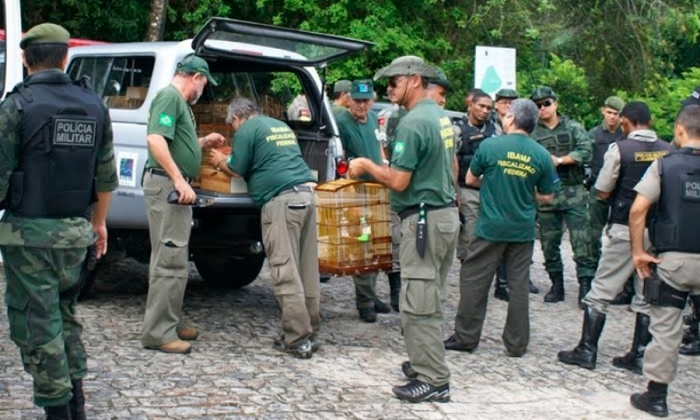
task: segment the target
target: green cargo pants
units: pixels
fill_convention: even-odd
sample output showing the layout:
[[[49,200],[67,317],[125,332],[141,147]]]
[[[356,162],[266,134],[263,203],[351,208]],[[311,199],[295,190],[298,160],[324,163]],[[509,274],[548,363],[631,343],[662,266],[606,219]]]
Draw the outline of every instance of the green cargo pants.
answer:
[[[358,310],[366,308],[374,308],[376,297],[376,287],[377,273],[367,273],[369,274],[364,274],[352,276],[353,281],[355,285],[356,299],[356,306]]]
[[[144,177],[143,191],[147,209],[151,248],[151,255],[149,269],[149,286],[141,342],[144,347],[158,347],[178,339],[177,331],[185,326],[182,319],[182,308],[188,277],[188,246],[191,230],[192,210],[190,206],[167,203],[167,197],[174,189],[172,182],[168,177],[146,173]]]
[[[603,231],[608,221],[610,208],[610,200],[603,200],[597,196],[597,191],[595,187],[591,187],[589,201],[589,210],[591,242],[591,247],[592,255],[597,265],[601,256],[602,244],[601,240]]]
[[[401,230],[402,235],[400,260],[402,284],[400,297],[401,319],[408,356],[412,367],[418,374],[418,380],[439,387],[449,382],[450,372],[445,360],[443,321],[447,274],[453,262],[459,234],[459,220],[457,207],[429,211],[426,216],[427,228],[427,244],[424,258],[420,257],[416,250],[416,223],[419,215],[409,216],[402,221]]]
[[[7,246],[1,246],[7,288],[5,297],[7,306],[11,340],[19,347],[24,369],[33,377],[34,403],[41,407],[67,404],[72,396],[71,379],[83,379],[87,373],[87,355],[80,337],[83,328],[76,318],[75,307],[79,290],[78,286],[79,276],[87,254],[86,248],[65,249]]]
[[[545,262],[545,270],[549,273],[563,273],[563,264],[560,249],[563,232],[563,224],[566,223],[570,233],[570,240],[576,264],[577,277],[580,279],[584,277],[595,278],[596,265],[591,247],[590,232],[590,224],[587,204],[589,200],[588,194],[580,184],[575,186],[562,186],[561,190],[556,194],[554,201],[551,205],[539,205],[537,218],[539,225],[540,239]]]
[[[282,325],[286,346],[292,346],[318,332],[320,325],[319,307],[320,303],[320,295],[318,261],[318,245],[315,194],[306,190],[276,196],[263,206],[261,218],[263,242],[271,267],[271,280],[277,300],[282,312]]]

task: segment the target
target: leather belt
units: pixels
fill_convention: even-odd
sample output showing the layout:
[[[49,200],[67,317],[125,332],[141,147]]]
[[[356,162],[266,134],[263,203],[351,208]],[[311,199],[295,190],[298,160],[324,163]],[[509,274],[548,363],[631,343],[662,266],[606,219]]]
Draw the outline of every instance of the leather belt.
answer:
[[[146,168],[145,171],[154,175],[170,178],[166,171],[160,168],[157,168],[154,167],[150,168]],[[185,182],[190,183],[192,180],[187,177],[183,175],[183,178],[187,181]]]
[[[278,196],[291,193],[300,192],[313,192],[314,190],[311,186],[305,185],[298,185],[291,188],[282,191],[277,194],[277,196]]]
[[[420,207],[418,205],[407,208],[397,214],[401,220],[407,219],[406,218],[419,213]],[[453,201],[448,204],[443,206],[434,206],[424,205],[426,212],[443,209],[455,207],[455,202]]]

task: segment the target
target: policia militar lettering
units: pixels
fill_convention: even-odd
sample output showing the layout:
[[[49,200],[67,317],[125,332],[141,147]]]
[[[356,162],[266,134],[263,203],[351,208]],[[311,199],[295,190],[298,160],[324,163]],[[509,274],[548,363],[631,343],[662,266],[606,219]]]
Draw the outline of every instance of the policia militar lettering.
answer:
[[[0,242],[7,285],[6,297],[11,338],[19,348],[25,370],[33,376],[34,402],[45,409],[48,419],[86,419],[82,380],[87,374],[86,352],[80,337],[82,328],[76,317],[76,302],[80,287],[79,277],[84,265],[88,247],[95,243],[97,259],[107,251],[107,234],[105,220],[111,193],[118,185],[112,142],[111,123],[107,109],[93,92],[72,82],[63,71],[67,62],[69,33],[58,25],[45,23],[28,30],[20,44],[28,77],[14,89],[0,105],[0,198],[6,211],[0,223]]]

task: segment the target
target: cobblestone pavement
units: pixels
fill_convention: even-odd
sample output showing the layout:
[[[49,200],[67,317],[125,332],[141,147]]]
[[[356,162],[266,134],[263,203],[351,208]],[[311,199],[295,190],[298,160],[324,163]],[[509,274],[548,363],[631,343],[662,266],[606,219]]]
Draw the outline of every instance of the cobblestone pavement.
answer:
[[[404,381],[398,365],[406,359],[398,314],[380,315],[377,324],[360,323],[354,305],[354,290],[350,278],[335,278],[321,286],[323,323],[320,337],[324,347],[310,360],[296,360],[274,351],[270,345],[279,332],[279,312],[270,286],[267,268],[256,282],[242,290],[223,291],[207,289],[193,268],[185,302],[186,317],[202,331],[190,356],[170,355],[141,349],[139,338],[146,297],[147,267],[130,260],[107,265],[99,276],[93,298],[78,305],[85,328],[84,338],[88,350],[90,373],[85,382],[90,419],[506,419],[648,419],[652,417],[631,408],[628,395],[645,388],[645,378],[611,367],[611,357],[624,354],[631,344],[633,315],[622,307],[613,307],[600,344],[599,365],[595,372],[556,363],[556,352],[574,347],[579,338],[582,315],[575,305],[576,290],[573,262],[566,265],[567,294],[565,303],[544,304],[541,299],[549,282],[542,268],[542,256],[537,245],[532,274],[542,293],[531,296],[532,337],[528,353],[521,359],[506,358],[500,337],[505,317],[506,302],[491,300],[481,343],[475,354],[447,353],[452,375],[452,403],[443,404],[407,404],[392,397],[391,387]],[[9,340],[5,310],[0,316],[0,419],[41,419],[43,412],[32,405],[30,377],[22,371],[17,349]],[[700,359],[681,356],[678,379],[670,387],[669,405],[672,419],[700,419]],[[459,296],[457,263],[450,272],[445,332],[451,332]],[[382,297],[388,298],[388,284],[382,275],[378,287]],[[568,243],[563,247],[566,261],[572,262]]]

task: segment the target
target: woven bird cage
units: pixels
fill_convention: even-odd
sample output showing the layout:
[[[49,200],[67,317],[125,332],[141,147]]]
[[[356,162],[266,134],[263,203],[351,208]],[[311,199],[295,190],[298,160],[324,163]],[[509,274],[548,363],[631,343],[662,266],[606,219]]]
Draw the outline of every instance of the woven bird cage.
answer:
[[[317,186],[316,196],[319,250],[319,268],[321,273],[336,275],[352,275],[390,270],[392,265],[391,232],[391,222],[389,208],[388,190],[380,184],[354,180],[340,179]]]

